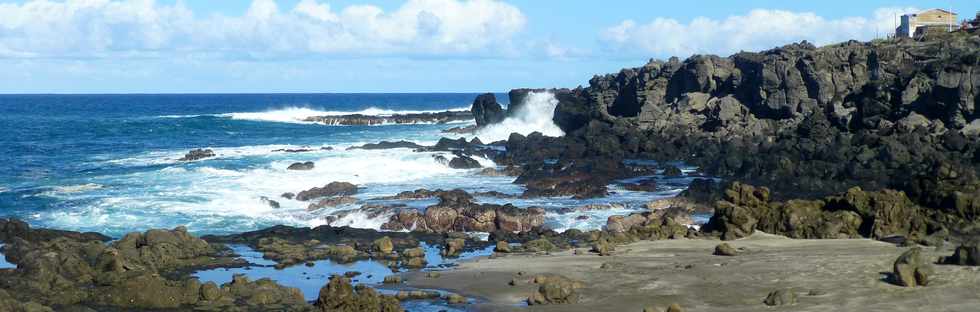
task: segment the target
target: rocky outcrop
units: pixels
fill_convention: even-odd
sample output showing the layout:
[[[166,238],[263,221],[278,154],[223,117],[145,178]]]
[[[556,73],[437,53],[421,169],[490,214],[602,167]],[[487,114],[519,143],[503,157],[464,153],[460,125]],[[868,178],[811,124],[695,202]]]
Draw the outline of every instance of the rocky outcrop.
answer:
[[[196,149],[189,151],[186,155],[179,159],[179,161],[194,161],[207,158],[214,157],[217,155],[210,149]]]
[[[478,96],[474,101],[471,108],[472,115],[474,116],[477,126],[482,127],[487,125],[501,122],[506,116],[501,106],[497,103],[495,95],[492,93],[486,93]]]
[[[705,226],[704,231],[717,233],[727,240],[748,236],[756,230],[798,238],[842,238],[855,237],[884,238],[894,236],[900,236],[914,240],[922,240],[936,232],[940,232],[939,225],[929,220],[924,209],[914,203],[902,192],[887,190],[875,192],[867,192],[855,187],[840,195],[832,196],[817,200],[791,200],[784,202],[772,201],[769,189],[764,187],[757,187],[735,182],[725,192],[725,200],[717,202],[715,214]]]
[[[440,203],[427,207],[422,211],[412,208],[402,209],[394,213],[389,221],[382,225],[382,229],[395,231],[406,229],[439,233],[452,232],[492,232],[497,230],[516,232],[527,231],[544,223],[544,210],[539,208],[519,208],[512,205],[477,204],[471,195],[461,190],[435,191]],[[403,194],[407,196],[431,196],[428,191]]]
[[[382,141],[378,143],[371,143],[365,144],[361,146],[357,146],[348,148],[348,150],[355,150],[359,149],[368,150],[377,150],[390,149],[401,148],[418,149],[423,147],[423,146],[413,142],[403,141]]]
[[[77,232],[47,229],[34,229],[26,222],[16,219],[6,219],[0,218],[0,243],[11,243],[16,238],[31,242],[47,241],[57,238],[65,238],[78,241],[109,241],[111,238],[101,234],[92,232],[81,233]]]
[[[295,199],[299,201],[307,201],[313,199],[325,197],[344,196],[353,195],[357,193],[357,186],[347,182],[332,182],[322,187],[314,187],[308,190],[301,191],[295,195]]]
[[[553,121],[567,134],[564,138],[551,139],[545,147],[514,136],[508,143],[508,159],[514,163],[535,166],[549,158],[561,167],[597,159],[618,160],[633,158],[672,161],[681,160],[700,167],[707,174],[769,187],[778,198],[816,198],[844,192],[854,186],[871,191],[890,189],[904,192],[912,202],[933,212],[928,217],[949,227],[971,222],[980,216],[980,181],[977,177],[980,144],[976,133],[980,60],[976,56],[980,43],[975,36],[957,32],[941,39],[916,41],[900,39],[864,43],[853,41],[820,47],[805,42],[760,52],[743,52],[727,57],[699,55],[686,59],[654,60],[643,66],[592,78],[587,87],[568,90],[552,90],[559,101]],[[521,181],[543,180],[562,175],[574,176],[574,169],[551,172]],[[534,167],[524,174],[536,174]],[[545,191],[556,183],[546,183]]]
[[[262,311],[270,309],[279,309],[300,311],[310,308],[298,289],[283,287],[268,279],[251,282],[240,276],[221,286],[211,282],[202,284],[198,280],[186,277],[186,273],[201,268],[240,266],[245,263],[221,245],[208,243],[187,233],[186,229],[179,227],[173,230],[151,230],[141,233],[131,233],[108,245],[98,240],[85,240],[77,233],[44,239],[13,237],[4,250],[7,260],[17,264],[17,269],[0,271],[0,309],[15,311],[51,311],[50,307],[56,307],[60,310],[85,311],[89,309],[131,311],[154,310],[215,310]]]
[[[397,298],[380,294],[374,290],[363,285],[352,286],[350,280],[341,276],[332,276],[328,284],[321,288],[318,298],[314,305],[318,311],[328,312],[356,312],[367,311],[390,312],[400,312],[404,311],[401,307]]]
[[[393,124],[443,124],[451,122],[473,120],[473,115],[467,111],[443,111],[445,112],[408,114],[397,114],[385,116],[356,114],[331,116],[313,116],[303,119],[303,121],[329,125],[366,126]]]

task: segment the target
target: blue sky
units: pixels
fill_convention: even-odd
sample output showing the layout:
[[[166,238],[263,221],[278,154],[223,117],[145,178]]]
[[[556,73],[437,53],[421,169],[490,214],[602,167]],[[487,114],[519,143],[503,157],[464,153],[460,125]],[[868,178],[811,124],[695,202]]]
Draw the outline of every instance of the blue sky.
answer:
[[[240,1],[168,0],[31,0],[27,1],[0,1],[0,78],[0,93],[183,93],[342,92],[457,92],[502,91],[519,87],[572,87],[584,84],[594,75],[642,65],[649,59],[705,53],[725,55],[742,50],[759,50],[801,40],[825,44],[851,39],[867,40],[890,33],[896,14],[934,7],[951,8],[963,18],[972,17],[980,7],[970,1],[677,1],[440,0],[378,1],[364,0],[244,0]]]

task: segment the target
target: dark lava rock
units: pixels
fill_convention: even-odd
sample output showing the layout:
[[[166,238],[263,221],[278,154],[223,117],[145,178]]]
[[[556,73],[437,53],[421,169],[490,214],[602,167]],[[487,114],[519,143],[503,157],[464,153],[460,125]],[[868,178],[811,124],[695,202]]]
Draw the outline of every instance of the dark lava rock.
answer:
[[[317,198],[324,197],[352,195],[357,194],[357,186],[347,182],[332,182],[323,187],[315,187],[308,190],[302,191],[295,195],[295,199],[301,201],[306,201]]]
[[[192,150],[178,161],[193,161],[213,157],[217,155],[210,149],[196,149]]]
[[[952,265],[975,266],[980,266],[980,245],[974,244],[972,245],[964,245],[957,247],[953,255],[948,257],[943,257],[942,263]]]
[[[263,196],[261,196],[260,199],[262,202],[273,208],[277,209],[281,207],[279,202],[272,200],[267,197]]]
[[[681,169],[676,166],[670,165],[664,168],[664,170],[663,175],[667,177],[678,177],[683,175],[683,173]]]
[[[378,143],[371,143],[356,147],[351,147],[347,150],[361,149],[368,150],[377,150],[388,149],[405,148],[416,149],[423,148],[423,146],[412,142],[404,141],[382,141]]]
[[[650,62],[642,66],[592,78],[587,87],[570,90],[551,90],[559,101],[553,120],[565,133],[564,137],[535,140],[515,134],[507,142],[507,156],[493,159],[499,164],[528,166],[521,184],[530,184],[528,196],[579,193],[583,196],[604,196],[599,187],[574,189],[549,182],[560,176],[569,179],[575,171],[559,168],[597,160],[650,159],[661,161],[681,161],[699,167],[704,174],[769,187],[777,202],[785,198],[816,199],[846,192],[856,185],[869,193],[889,189],[901,192],[923,211],[924,217],[911,219],[933,223],[928,226],[947,229],[968,224],[980,217],[980,148],[976,135],[979,76],[968,74],[980,70],[976,55],[980,48],[975,36],[958,31],[941,40],[896,40],[865,42],[852,41],[818,47],[805,42],[759,52],[743,52],[727,57],[704,55]],[[539,163],[551,161],[561,164],[554,170],[541,170]],[[511,97],[526,97],[530,90],[514,90]],[[593,175],[601,185],[609,174]],[[864,220],[870,215],[857,212]],[[510,108],[519,108],[519,99]]]
[[[294,163],[288,166],[286,170],[308,171],[314,169],[315,165],[315,163],[311,161],[307,161],[309,162],[300,162]]]
[[[471,111],[479,128],[490,124],[498,123],[506,117],[501,107],[497,102],[494,93],[486,93],[478,96],[474,101],[471,108]]]
[[[363,126],[393,124],[412,124],[429,123],[442,124],[457,121],[473,120],[473,115],[467,111],[443,111],[445,112],[405,114],[399,114],[388,116],[382,116],[355,114],[348,115],[318,116],[307,117],[303,121],[323,124],[328,125],[348,125]]]
[[[459,156],[454,158],[449,162],[448,167],[455,169],[474,169],[482,167],[479,162],[472,158],[465,156]]]
[[[291,192],[287,192],[280,195],[283,199],[284,198],[292,200],[295,196],[295,194]]]
[[[921,248],[915,246],[898,257],[894,263],[893,270],[893,282],[897,285],[906,287],[927,286],[929,282],[928,276],[932,274],[932,269],[930,264],[925,260],[921,254]]]

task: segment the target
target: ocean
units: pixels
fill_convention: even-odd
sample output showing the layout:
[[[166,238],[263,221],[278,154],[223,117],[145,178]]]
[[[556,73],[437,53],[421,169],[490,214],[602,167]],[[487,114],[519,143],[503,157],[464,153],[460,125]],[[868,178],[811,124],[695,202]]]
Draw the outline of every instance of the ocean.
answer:
[[[354,208],[359,204],[308,212],[307,203],[280,198],[280,193],[300,191],[339,180],[358,184],[362,190],[356,197],[363,201],[421,188],[522,193],[522,186],[511,183],[514,177],[486,177],[473,170],[454,170],[434,160],[433,153],[415,152],[409,149],[373,150],[346,150],[350,147],[387,140],[434,144],[440,137],[474,137],[442,132],[446,129],[473,123],[354,126],[332,126],[301,121],[306,117],[351,114],[378,115],[468,109],[477,93],[431,94],[286,94],[194,95],[0,95],[0,217],[18,217],[37,227],[99,232],[117,238],[128,232],[183,225],[196,235],[237,233],[276,225],[313,226],[325,224],[325,216]],[[551,198],[506,200],[520,207],[539,206],[550,210],[545,224],[556,229],[600,229],[608,216],[641,209],[650,200],[674,195],[686,187],[688,180],[662,180],[663,192],[639,193],[613,188],[614,196],[598,199]],[[486,142],[503,139],[511,132],[526,134],[537,131],[553,136],[562,134],[550,119],[557,101],[547,93],[530,98],[524,113],[475,134]],[[350,214],[332,224],[377,229],[386,219]],[[212,148],[218,157],[189,162],[177,160],[195,148]],[[569,214],[558,209],[608,203],[618,203],[617,208]],[[317,167],[310,171],[285,170],[291,163],[313,160]],[[278,149],[314,149],[306,153],[284,153]],[[262,197],[279,201],[281,208],[271,207]],[[508,105],[506,93],[496,95],[501,105]],[[501,198],[477,198],[483,202],[503,203]],[[478,159],[484,167],[496,166],[490,159]],[[417,201],[407,204],[423,207],[435,202]]]

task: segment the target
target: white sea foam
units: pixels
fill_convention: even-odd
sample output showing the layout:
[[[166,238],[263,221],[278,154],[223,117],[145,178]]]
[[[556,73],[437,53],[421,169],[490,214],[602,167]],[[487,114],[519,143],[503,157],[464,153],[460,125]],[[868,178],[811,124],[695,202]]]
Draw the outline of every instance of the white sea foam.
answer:
[[[474,135],[485,142],[490,142],[508,139],[511,133],[518,133],[525,135],[535,132],[539,132],[546,136],[558,137],[564,135],[563,131],[553,122],[554,111],[557,106],[558,102],[553,93],[549,92],[532,92],[527,97],[524,104],[511,116],[498,123],[490,125],[477,131]]]
[[[159,118],[192,118],[205,116],[222,117],[238,120],[244,120],[274,122],[293,123],[309,124],[313,122],[304,121],[306,118],[318,116],[334,116],[355,115],[378,116],[386,117],[387,116],[411,114],[434,113],[449,111],[467,111],[470,107],[462,107],[443,110],[395,110],[372,107],[366,109],[355,111],[339,111],[323,110],[307,107],[286,107],[282,108],[258,112],[237,112],[207,115],[170,115],[156,116]]]
[[[59,186],[52,187],[49,191],[46,191],[38,194],[42,196],[57,197],[64,195],[79,193],[95,190],[102,189],[104,186],[100,184],[92,183],[86,183],[86,184]]]

